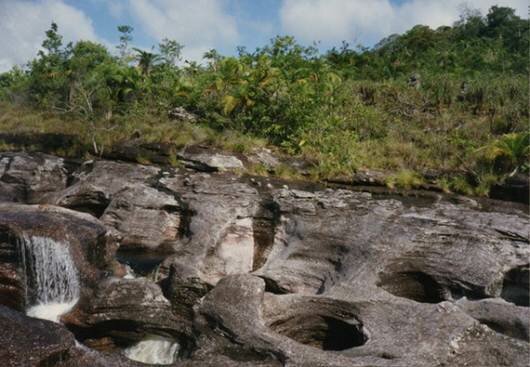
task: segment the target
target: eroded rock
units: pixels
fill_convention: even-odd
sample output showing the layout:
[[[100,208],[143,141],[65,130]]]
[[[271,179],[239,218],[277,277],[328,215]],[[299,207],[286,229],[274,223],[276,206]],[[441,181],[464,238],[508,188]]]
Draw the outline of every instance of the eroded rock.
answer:
[[[31,237],[35,236],[50,239],[68,247],[69,252],[75,264],[82,283],[88,286],[94,284],[102,275],[104,271],[112,271],[115,264],[112,257],[115,250],[112,239],[106,236],[107,230],[100,221],[89,215],[58,207],[45,205],[26,205],[5,203],[0,205],[0,235],[3,260],[0,264],[1,289],[7,297],[1,299],[2,303],[20,310],[24,309],[27,290],[23,255],[20,247],[25,237]]]
[[[7,153],[2,153],[0,156],[0,201],[11,202],[17,202],[33,204],[37,203],[44,202],[51,193],[65,188],[67,183],[67,171],[62,158],[41,154]]]
[[[121,346],[128,346],[143,339],[147,335],[159,335],[171,337],[185,345],[187,338],[191,333],[190,323],[181,322],[171,311],[171,304],[164,296],[161,288],[156,284],[144,278],[137,279],[110,279],[100,284],[92,293],[82,297],[75,308],[63,318],[67,326],[74,331],[79,339],[85,340],[93,347],[99,347],[104,350],[111,349]]]
[[[22,309],[22,284],[16,265],[16,252],[9,237],[26,230],[53,236],[67,236],[82,260],[76,259],[76,266],[91,270],[98,282],[84,282],[85,289],[76,308],[62,319],[85,345],[118,356],[121,350],[153,334],[180,343],[179,360],[175,365],[286,366],[524,366],[529,352],[528,300],[529,216],[516,205],[436,194],[416,198],[364,193],[277,181],[251,180],[208,166],[208,173],[103,161],[84,164],[76,172],[70,186],[42,196],[46,200],[94,215],[82,214],[59,208],[16,205],[0,206],[0,236],[0,293],[9,296],[10,307]],[[122,254],[128,249],[148,256],[151,270],[141,273],[149,278],[121,279],[108,276],[104,281],[101,270],[113,271],[108,260],[108,243],[100,242],[107,230],[120,241]],[[104,354],[91,355],[66,348],[72,361],[97,365],[96,360],[109,361]],[[111,362],[128,364],[120,357]]]

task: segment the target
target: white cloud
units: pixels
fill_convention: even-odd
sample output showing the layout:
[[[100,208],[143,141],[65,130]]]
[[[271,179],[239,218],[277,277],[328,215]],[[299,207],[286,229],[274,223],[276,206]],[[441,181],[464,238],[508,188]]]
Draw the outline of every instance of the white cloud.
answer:
[[[235,17],[228,14],[224,1],[212,0],[130,0],[130,11],[149,35],[157,40],[168,38],[174,39],[185,45],[183,52],[183,57],[192,60],[201,60],[203,52],[211,48],[234,47],[239,39],[238,31]]]
[[[464,4],[473,9],[479,9],[484,15],[492,5],[508,6],[516,9],[516,13],[520,16],[527,17],[528,0],[406,0],[399,5],[387,0],[283,0],[280,12],[281,23],[284,32],[295,36],[305,42],[318,41],[335,44],[343,40],[373,43],[384,37],[394,33],[401,33],[417,24],[423,24],[435,28],[442,25],[450,25],[457,20],[461,9]]]
[[[36,55],[45,36],[44,32],[49,28],[53,20],[59,25],[59,33],[63,35],[65,43],[82,39],[98,40],[90,19],[81,11],[66,4],[61,0],[43,0],[39,1],[11,0],[0,0],[0,72],[6,71],[16,64],[23,64]]]

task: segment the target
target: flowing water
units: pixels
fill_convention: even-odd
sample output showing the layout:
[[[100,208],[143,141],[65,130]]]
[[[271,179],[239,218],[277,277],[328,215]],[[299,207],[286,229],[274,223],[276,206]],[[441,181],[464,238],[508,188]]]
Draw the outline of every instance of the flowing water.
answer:
[[[20,246],[26,277],[27,300],[29,307],[25,312],[30,316],[57,322],[60,316],[70,310],[75,304],[79,298],[80,288],[78,275],[67,245],[46,237],[34,236],[23,236]]]
[[[70,310],[76,303],[79,298],[80,287],[78,274],[70,253],[68,244],[56,241],[47,237],[33,236],[23,236],[20,243],[20,249],[26,277],[26,299],[29,306],[26,311],[27,315],[38,318],[59,322],[59,317]],[[179,348],[179,344],[173,340],[160,336],[150,335],[143,340],[125,350],[124,353],[129,359],[150,364],[171,364],[175,361]],[[134,273],[130,270],[127,277],[134,278]]]
[[[151,335],[134,345],[126,349],[124,353],[129,359],[143,363],[154,364],[171,364],[175,361],[177,353],[179,349],[179,344],[171,339],[159,336]]]

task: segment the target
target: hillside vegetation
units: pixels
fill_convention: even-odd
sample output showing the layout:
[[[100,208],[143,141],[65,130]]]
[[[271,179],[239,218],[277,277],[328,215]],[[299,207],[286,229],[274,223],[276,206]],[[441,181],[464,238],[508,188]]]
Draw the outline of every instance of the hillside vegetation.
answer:
[[[205,53],[203,64],[181,60],[182,45],[173,40],[164,40],[156,49],[146,50],[131,48],[133,29],[127,25],[118,27],[121,37],[117,55],[99,44],[87,41],[64,45],[56,23],[51,25],[38,56],[22,68],[16,67],[0,76],[0,132],[5,134],[56,133],[74,135],[77,143],[74,148],[54,150],[59,155],[100,155],[111,150],[114,145],[135,137],[147,142],[166,143],[178,149],[185,145],[200,143],[240,152],[265,145],[313,163],[312,174],[316,180],[349,175],[359,169],[378,169],[388,173],[388,184],[407,187],[421,184],[426,176],[434,176],[442,189],[486,196],[491,186],[519,172],[528,173],[529,141],[528,125],[529,113],[528,55],[530,39],[528,21],[520,18],[509,8],[495,6],[484,16],[468,10],[454,26],[435,29],[419,25],[400,35],[390,35],[372,48],[352,47],[346,43],[323,54],[313,46],[301,46],[291,36],[275,37],[268,45],[251,52],[239,47],[237,56],[223,56],[214,50]],[[172,121],[167,113],[177,107],[182,107],[198,116],[199,122]],[[5,139],[2,149],[17,149]]]

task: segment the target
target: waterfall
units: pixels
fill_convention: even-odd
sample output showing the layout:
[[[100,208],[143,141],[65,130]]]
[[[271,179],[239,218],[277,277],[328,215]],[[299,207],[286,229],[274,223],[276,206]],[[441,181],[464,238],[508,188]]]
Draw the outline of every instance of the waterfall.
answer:
[[[68,244],[56,241],[46,237],[24,235],[21,240],[20,249],[26,276],[26,300],[30,306],[25,312],[30,316],[48,320],[58,322],[59,316],[69,311],[75,304],[79,298],[80,288],[78,274],[69,251]]]
[[[179,347],[178,343],[170,339],[163,337],[154,335],[150,335],[141,341],[125,350],[124,353],[129,359],[148,364],[171,364],[175,362],[176,357]]]

